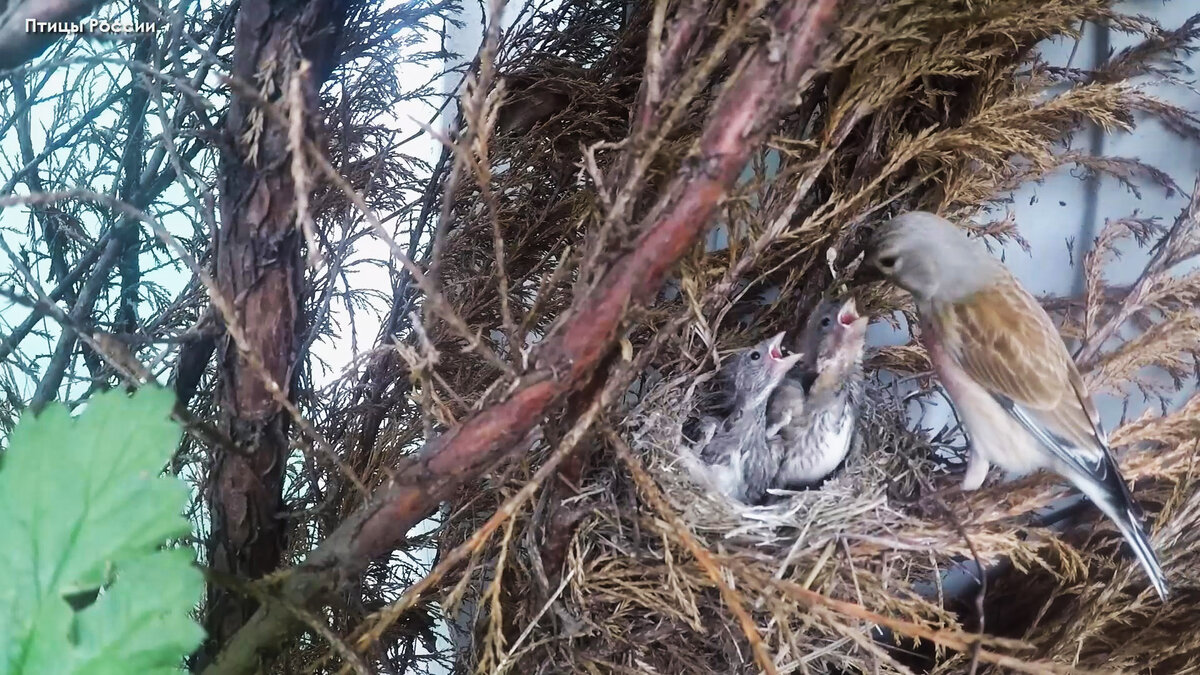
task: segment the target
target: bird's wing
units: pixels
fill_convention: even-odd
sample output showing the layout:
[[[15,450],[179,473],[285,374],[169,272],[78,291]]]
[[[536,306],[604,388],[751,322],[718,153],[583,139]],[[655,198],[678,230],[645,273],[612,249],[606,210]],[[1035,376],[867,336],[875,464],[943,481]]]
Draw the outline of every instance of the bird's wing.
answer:
[[[1094,407],[1079,374],[1051,320],[1035,299],[1010,278],[974,298],[934,312],[946,350],[961,368],[1029,432],[1068,470],[1068,478],[1115,523],[1124,538],[1128,541],[1161,598],[1166,599],[1169,590],[1161,566],[1140,522],[1144,515],[1125,482],[1109,450]]]
[[[979,293],[968,301],[941,308],[935,315],[941,326],[941,335],[954,338],[946,340],[946,348],[958,365],[1058,458],[1074,469],[1101,482],[1107,482],[1115,471],[1096,412],[1076,367],[1051,320],[1034,298],[1009,277],[1005,282]]]

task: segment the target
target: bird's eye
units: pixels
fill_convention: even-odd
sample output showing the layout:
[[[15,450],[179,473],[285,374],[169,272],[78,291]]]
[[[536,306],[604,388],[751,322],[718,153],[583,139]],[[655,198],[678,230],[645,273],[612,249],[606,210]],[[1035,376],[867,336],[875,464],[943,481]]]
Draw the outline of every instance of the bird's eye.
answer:
[[[833,320],[827,316],[822,318],[820,325],[823,329],[829,327]]]
[[[757,351],[753,351],[750,355],[750,359],[753,361],[757,361],[761,358],[761,354]]]
[[[884,271],[888,271],[894,269],[898,261],[897,255],[886,255],[878,258],[876,263],[879,268]]]

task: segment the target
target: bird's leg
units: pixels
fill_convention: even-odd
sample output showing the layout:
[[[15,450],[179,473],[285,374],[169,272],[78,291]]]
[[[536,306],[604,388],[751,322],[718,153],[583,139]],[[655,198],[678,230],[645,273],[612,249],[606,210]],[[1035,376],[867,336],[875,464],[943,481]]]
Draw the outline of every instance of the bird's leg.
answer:
[[[976,448],[972,447],[969,452],[967,466],[961,488],[965,491],[973,491],[979,488],[983,483],[986,478],[989,467],[989,463]]]
[[[766,436],[768,439],[773,438],[779,433],[782,428],[790,424],[792,420],[792,414],[791,410],[785,410],[781,415],[778,422],[767,427]]]

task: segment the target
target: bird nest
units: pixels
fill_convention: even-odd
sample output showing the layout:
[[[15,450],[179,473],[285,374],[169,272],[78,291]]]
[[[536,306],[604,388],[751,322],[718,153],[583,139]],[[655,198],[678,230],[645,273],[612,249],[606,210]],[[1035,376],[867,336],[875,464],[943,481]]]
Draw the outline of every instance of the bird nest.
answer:
[[[908,430],[893,402],[873,395],[865,407],[858,443],[843,468],[818,489],[789,493],[769,506],[746,506],[702,487],[680,466],[679,453],[688,444],[682,430],[692,403],[686,382],[672,381],[655,385],[624,419],[620,436],[613,436],[614,472],[574,505],[591,513],[579,526],[558,600],[563,612],[603,636],[611,653],[590,653],[591,631],[560,645],[555,672],[584,672],[585,663],[623,663],[641,672],[758,672],[754,651],[761,648],[779,672],[832,672],[888,664],[884,672],[918,664],[962,669],[976,644],[983,662],[1011,663],[1016,642],[997,638],[979,639],[963,629],[976,587],[944,588],[941,577],[952,569],[965,578],[964,560],[990,566],[1003,561],[1050,584],[1085,577],[1087,568],[1080,555],[1051,532],[1031,531],[1008,519],[1004,505],[969,515],[960,496],[930,494],[956,481],[936,462],[930,441]],[[940,648],[957,649],[957,659],[934,654]],[[530,659],[525,668],[543,661],[543,656]]]
[[[574,526],[560,570],[544,566],[549,498],[513,518],[465,587],[449,603],[471,606],[478,672],[755,673],[764,659],[778,672],[962,672],[991,664],[1012,672],[1052,673],[1143,669],[1148,662],[1176,668],[1197,660],[1197,645],[1178,633],[1199,617],[1187,600],[1162,608],[1115,530],[1088,505],[1046,518],[1045,509],[1071,494],[1058,479],[1042,474],[1009,484],[995,479],[978,493],[959,492],[954,448],[911,429],[890,388],[875,383],[861,419],[859,440],[844,466],[818,489],[788,493],[768,506],[746,506],[702,487],[681,466],[679,454],[689,444],[682,431],[694,405],[690,376],[655,383],[602,438],[604,449],[580,490],[558,507],[574,515]],[[1194,526],[1200,499],[1183,470],[1166,468],[1195,450],[1194,433],[1170,452],[1141,454],[1126,464],[1140,500],[1158,514],[1156,543],[1178,593],[1190,595],[1187,569],[1198,561],[1187,553],[1200,544]],[[1182,412],[1159,421],[1157,436],[1188,414]],[[523,485],[518,469],[510,484]],[[1141,434],[1134,424],[1121,433]]]

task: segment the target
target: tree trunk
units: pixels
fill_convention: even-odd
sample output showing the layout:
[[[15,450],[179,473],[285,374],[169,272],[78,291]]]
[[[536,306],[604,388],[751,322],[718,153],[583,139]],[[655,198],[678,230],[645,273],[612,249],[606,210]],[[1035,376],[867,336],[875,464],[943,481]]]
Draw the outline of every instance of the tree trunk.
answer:
[[[235,454],[217,449],[210,478],[209,504],[212,523],[207,562],[217,574],[255,580],[279,568],[286,548],[282,498],[284,469],[289,453],[289,417],[264,380],[264,374],[290,399],[296,364],[303,270],[302,235],[296,220],[296,188],[287,128],[257,109],[258,103],[235,88],[221,150],[221,223],[217,238],[216,279],[223,298],[234,305],[235,317],[224,317],[245,335],[246,349],[257,356],[262,366],[257,369],[229,336],[221,346],[219,401],[223,426],[240,451]],[[290,114],[301,106],[306,138],[313,138],[318,127],[318,90],[332,68],[345,11],[344,0],[243,0],[237,16],[233,76]],[[198,666],[203,667],[257,609],[257,601],[214,583],[209,589],[205,622],[208,640]],[[294,78],[299,78],[299,102],[292,95]]]

